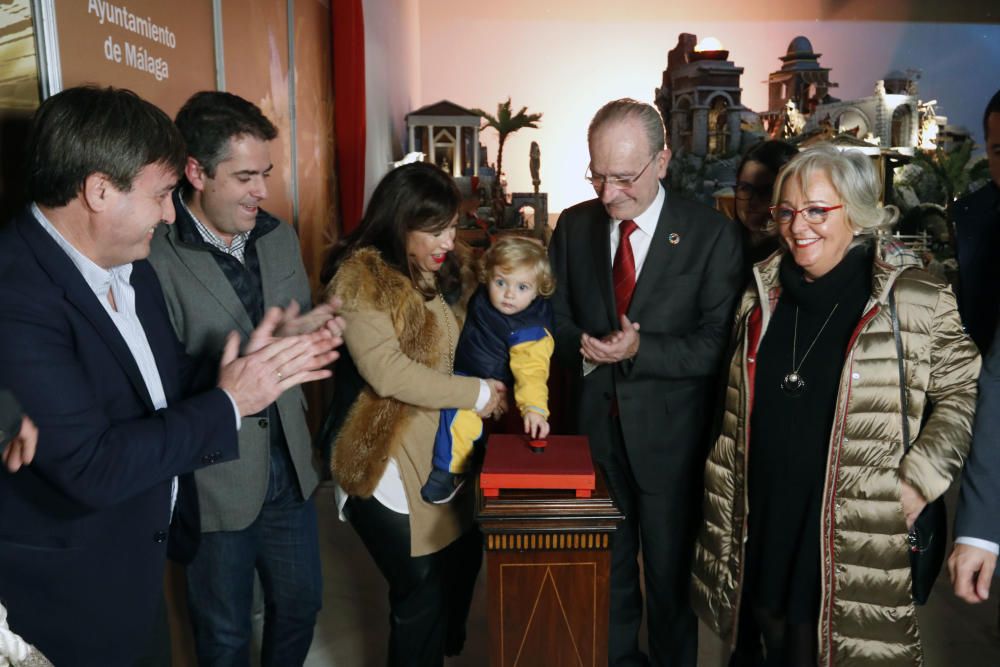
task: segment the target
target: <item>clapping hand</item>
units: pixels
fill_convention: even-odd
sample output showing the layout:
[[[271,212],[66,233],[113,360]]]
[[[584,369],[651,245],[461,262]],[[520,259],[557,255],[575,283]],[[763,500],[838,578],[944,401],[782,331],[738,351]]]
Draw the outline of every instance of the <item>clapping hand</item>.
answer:
[[[249,354],[261,349],[279,338],[309,334],[325,328],[333,337],[335,348],[342,343],[342,334],[345,327],[344,320],[336,314],[341,305],[340,299],[332,295],[328,300],[316,306],[306,314],[300,315],[300,307],[294,299],[286,308],[274,307],[268,309],[260,323],[251,334],[243,352]]]
[[[22,466],[30,464],[35,455],[38,439],[38,429],[29,417],[23,416],[18,434],[4,447],[0,457],[7,468],[12,473],[17,472]]]
[[[242,416],[255,414],[276,400],[285,390],[303,383],[330,377],[332,372],[326,367],[340,355],[334,349],[340,341],[325,327],[307,334],[274,339],[270,343],[239,358],[239,336],[234,331],[229,335],[220,363],[218,386],[229,393]]]
[[[621,315],[621,330],[613,332],[599,339],[585,333],[581,335],[581,344],[580,353],[586,359],[595,364],[611,364],[633,358],[638,352],[640,340],[639,333],[640,325],[630,321],[626,315]]]
[[[305,315],[299,315],[299,304],[293,300],[284,311],[284,316],[275,333],[279,336],[299,335],[312,332],[322,327],[326,327],[334,337],[339,338],[344,330],[344,320],[336,314],[342,304],[340,299],[335,296],[331,295],[328,300],[317,305]]]

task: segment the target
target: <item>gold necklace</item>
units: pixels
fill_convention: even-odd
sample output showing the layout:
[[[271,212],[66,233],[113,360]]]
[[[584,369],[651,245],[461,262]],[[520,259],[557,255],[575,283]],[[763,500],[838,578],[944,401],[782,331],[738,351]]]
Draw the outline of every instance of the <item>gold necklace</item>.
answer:
[[[449,363],[448,370],[449,374],[453,374],[454,370],[455,345],[452,327],[452,322],[450,316],[450,309],[442,293],[439,291],[437,295],[442,307],[444,321],[447,335],[448,349],[448,357]]]

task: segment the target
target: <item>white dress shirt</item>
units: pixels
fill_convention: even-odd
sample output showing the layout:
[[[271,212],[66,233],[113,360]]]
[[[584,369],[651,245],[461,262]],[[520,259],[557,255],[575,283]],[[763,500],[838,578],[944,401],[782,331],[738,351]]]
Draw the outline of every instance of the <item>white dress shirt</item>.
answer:
[[[628,237],[631,244],[635,265],[635,271],[636,281],[638,281],[655,232],[665,199],[665,191],[662,185],[658,185],[658,193],[648,208],[633,220],[638,228]],[[609,238],[610,256],[613,262],[619,244],[621,220],[613,219],[609,221]]]
[[[1000,545],[990,541],[978,538],[962,536],[960,536],[955,539],[955,544],[964,544],[985,550],[995,555],[1000,555]]]
[[[139,370],[155,410],[168,407],[160,375],[146,335],[135,309],[135,291],[129,282],[133,267],[131,263],[104,269],[80,252],[54,227],[34,202],[31,207],[31,212],[42,227],[69,257],[93,292],[124,340]],[[176,501],[177,483],[176,477],[172,480],[171,495],[171,512]],[[114,308],[108,298],[109,290],[114,298]]]

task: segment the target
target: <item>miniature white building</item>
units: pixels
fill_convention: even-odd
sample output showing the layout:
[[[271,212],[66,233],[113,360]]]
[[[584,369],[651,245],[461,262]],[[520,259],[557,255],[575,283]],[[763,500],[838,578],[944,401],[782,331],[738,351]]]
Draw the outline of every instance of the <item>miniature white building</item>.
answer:
[[[482,119],[478,114],[447,100],[443,100],[434,104],[428,105],[407,114],[406,119],[408,129],[409,151],[420,151],[426,155],[425,160],[446,169],[456,178],[466,173],[475,176],[479,175],[480,155],[479,131]]]

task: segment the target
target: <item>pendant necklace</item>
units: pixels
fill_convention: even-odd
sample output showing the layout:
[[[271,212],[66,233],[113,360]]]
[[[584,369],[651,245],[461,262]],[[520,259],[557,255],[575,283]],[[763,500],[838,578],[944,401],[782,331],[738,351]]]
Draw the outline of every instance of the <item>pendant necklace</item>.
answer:
[[[838,302],[834,306],[816,335],[808,347],[802,358],[796,364],[797,332],[799,311],[799,307],[796,306],[793,334],[792,361],[792,371],[785,375],[781,382],[781,389],[790,395],[796,396],[802,393],[806,387],[806,383],[799,371],[806,358],[811,351],[835,312],[840,303]]]

